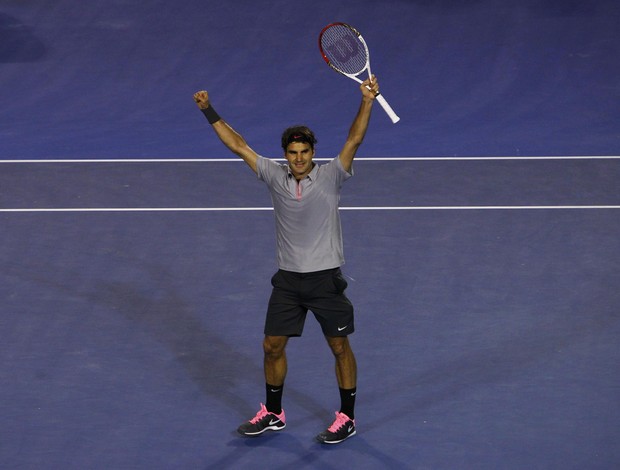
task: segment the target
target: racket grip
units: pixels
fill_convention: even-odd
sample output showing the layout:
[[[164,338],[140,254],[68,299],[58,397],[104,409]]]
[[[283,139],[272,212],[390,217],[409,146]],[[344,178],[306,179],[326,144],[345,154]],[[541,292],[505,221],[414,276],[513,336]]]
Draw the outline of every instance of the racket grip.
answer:
[[[380,94],[376,96],[376,99],[382,107],[389,117],[393,123],[397,123],[400,119],[400,118],[394,111],[381,94]]]

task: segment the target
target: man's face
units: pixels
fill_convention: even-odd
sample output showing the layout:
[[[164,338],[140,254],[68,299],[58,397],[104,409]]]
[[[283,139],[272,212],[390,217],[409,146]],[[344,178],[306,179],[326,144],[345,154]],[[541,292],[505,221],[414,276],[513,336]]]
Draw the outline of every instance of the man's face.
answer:
[[[285,153],[285,157],[288,161],[292,173],[298,181],[307,176],[311,171],[313,167],[312,160],[314,155],[314,151],[309,143],[293,142],[288,145]]]

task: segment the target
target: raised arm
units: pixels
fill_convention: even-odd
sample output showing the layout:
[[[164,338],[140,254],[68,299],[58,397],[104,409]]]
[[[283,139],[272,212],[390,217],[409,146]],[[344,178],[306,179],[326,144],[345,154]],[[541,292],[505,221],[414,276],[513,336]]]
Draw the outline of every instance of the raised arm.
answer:
[[[358,111],[351,126],[347,139],[339,155],[341,163],[347,172],[351,172],[352,163],[356,153],[363,140],[367,130],[371,114],[372,106],[375,99],[379,92],[379,85],[374,74],[371,79],[367,79],[359,86],[362,94],[362,100]]]
[[[211,125],[219,138],[229,150],[243,159],[250,167],[255,172],[257,172],[257,159],[258,155],[251,149],[243,137],[238,133],[217,114],[211,105],[206,91],[199,91],[194,94],[194,100],[197,104],[199,108],[205,115]]]

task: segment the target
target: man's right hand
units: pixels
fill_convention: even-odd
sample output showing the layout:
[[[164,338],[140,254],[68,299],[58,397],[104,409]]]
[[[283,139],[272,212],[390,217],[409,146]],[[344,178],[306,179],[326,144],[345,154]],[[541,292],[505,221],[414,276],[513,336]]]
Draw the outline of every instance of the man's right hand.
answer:
[[[197,104],[200,109],[205,109],[209,107],[209,99],[207,91],[202,90],[204,91],[199,91],[194,94],[193,96],[194,100]]]

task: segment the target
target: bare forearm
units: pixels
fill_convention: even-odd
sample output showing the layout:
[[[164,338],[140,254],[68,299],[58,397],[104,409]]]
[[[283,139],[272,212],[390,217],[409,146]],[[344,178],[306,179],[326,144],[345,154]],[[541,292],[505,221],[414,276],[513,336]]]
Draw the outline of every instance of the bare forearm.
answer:
[[[221,141],[229,150],[243,159],[251,168],[255,172],[257,172],[257,155],[249,146],[243,137],[222,119],[215,111],[211,105],[206,91],[201,91],[194,94],[194,99],[200,109],[208,120],[216,134]]]
[[[222,119],[218,120],[215,124],[211,124],[218,137],[227,148],[232,152],[243,159],[251,168],[255,172],[257,172],[257,155],[249,146],[243,137],[237,132],[227,123]]]
[[[374,78],[368,79],[361,85],[362,97],[361,103],[356,115],[350,128],[344,145],[340,153],[340,160],[345,170],[349,172],[351,169],[353,160],[359,147],[363,142],[369,124],[372,108],[377,93],[378,95],[378,84]]]
[[[212,127],[218,137],[227,148],[237,155],[241,156],[240,154],[242,150],[248,147],[245,139],[228,124],[223,120],[221,119],[213,124]]]
[[[369,125],[372,107],[374,101],[371,99],[363,98],[358,111],[350,128],[347,140],[350,144],[358,146],[362,143]]]

